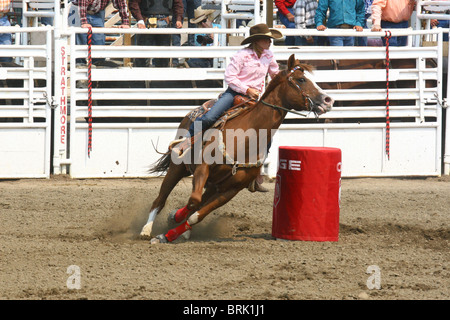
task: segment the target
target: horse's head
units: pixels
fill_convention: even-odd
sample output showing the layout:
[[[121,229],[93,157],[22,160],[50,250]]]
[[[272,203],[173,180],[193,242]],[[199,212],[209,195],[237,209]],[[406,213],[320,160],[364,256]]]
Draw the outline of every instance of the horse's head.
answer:
[[[313,81],[311,75],[312,69],[311,65],[301,64],[300,61],[295,59],[294,54],[292,54],[288,61],[288,68],[286,78],[287,79],[284,100],[284,104],[295,110],[306,110],[311,111],[318,115],[325,113],[331,110],[334,100],[329,96]]]

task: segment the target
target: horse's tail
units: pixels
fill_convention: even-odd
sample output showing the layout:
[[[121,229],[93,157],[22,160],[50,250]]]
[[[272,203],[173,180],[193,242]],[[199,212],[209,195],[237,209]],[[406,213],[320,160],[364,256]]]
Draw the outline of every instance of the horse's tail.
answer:
[[[150,168],[149,173],[159,173],[159,175],[161,175],[167,171],[171,162],[171,153],[169,152],[165,154],[164,154],[160,159],[156,161],[152,167]]]

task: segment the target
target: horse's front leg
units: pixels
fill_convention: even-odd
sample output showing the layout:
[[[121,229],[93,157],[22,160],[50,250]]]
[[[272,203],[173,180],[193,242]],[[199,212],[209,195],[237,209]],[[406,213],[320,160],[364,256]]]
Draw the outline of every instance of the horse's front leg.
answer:
[[[194,173],[193,178],[193,189],[187,205],[187,208],[192,211],[198,210],[202,201],[202,194],[207,180],[209,175],[209,168],[210,168],[208,164],[203,163],[198,165]]]

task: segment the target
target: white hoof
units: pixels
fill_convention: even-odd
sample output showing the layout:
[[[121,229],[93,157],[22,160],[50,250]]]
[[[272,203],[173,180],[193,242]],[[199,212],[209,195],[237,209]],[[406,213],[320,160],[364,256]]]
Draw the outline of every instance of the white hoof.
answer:
[[[189,240],[191,235],[191,230],[186,230],[188,231],[185,231],[182,235],[183,238],[187,240]]]
[[[150,242],[151,245],[155,244],[164,243],[168,243],[168,241],[166,237],[162,234],[157,236],[156,237],[151,239]]]
[[[153,222],[150,222],[148,223],[143,227],[141,232],[140,235],[142,237],[150,237],[151,235],[152,230]]]

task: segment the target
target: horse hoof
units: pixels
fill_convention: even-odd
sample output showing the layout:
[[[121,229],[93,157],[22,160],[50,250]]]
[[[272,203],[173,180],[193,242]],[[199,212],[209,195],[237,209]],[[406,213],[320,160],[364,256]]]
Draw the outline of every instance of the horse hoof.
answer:
[[[151,234],[153,222],[149,222],[149,223],[145,225],[142,229],[141,233],[140,234],[141,238],[150,238],[151,236]]]
[[[169,242],[166,237],[162,234],[159,235],[155,237],[156,238],[151,239],[150,243],[151,245],[161,243],[167,243]]]
[[[189,240],[191,235],[191,230],[188,230],[182,234],[182,236],[185,240]]]

